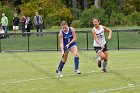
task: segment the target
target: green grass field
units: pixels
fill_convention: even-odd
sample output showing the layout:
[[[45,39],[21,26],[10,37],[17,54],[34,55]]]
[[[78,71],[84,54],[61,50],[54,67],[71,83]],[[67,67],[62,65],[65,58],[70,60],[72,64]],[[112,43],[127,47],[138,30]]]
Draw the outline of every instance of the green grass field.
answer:
[[[80,69],[82,73],[83,74],[79,75],[74,74],[74,69],[73,56],[70,52],[69,57],[69,58],[63,70],[63,74],[64,76],[65,77],[61,78],[54,77],[58,74],[54,73],[58,65],[60,58],[60,52],[51,51],[43,52],[8,52],[0,53],[0,60],[1,58],[0,65],[0,93],[140,93],[140,50],[119,50],[121,51],[114,50],[110,50],[109,52],[109,56],[108,73],[102,73],[100,68],[97,67],[97,63],[96,62],[93,58],[94,55],[95,57],[95,53],[92,49],[92,51],[81,51],[79,52],[80,62]]]

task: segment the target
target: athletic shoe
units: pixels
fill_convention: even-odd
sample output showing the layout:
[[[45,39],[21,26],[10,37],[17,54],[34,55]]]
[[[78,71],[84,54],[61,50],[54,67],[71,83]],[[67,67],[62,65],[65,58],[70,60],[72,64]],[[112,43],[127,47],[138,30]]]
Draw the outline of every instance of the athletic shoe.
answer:
[[[57,72],[59,77],[63,77],[62,72],[63,71],[60,71],[56,70],[56,74]]]
[[[60,72],[59,70],[58,75],[59,77],[63,77],[61,70]]]
[[[76,75],[77,74],[81,74],[80,70],[76,69],[78,70],[75,70]]]
[[[58,70],[56,70],[56,73],[58,73]]]
[[[98,67],[101,68],[101,61],[98,60]]]
[[[106,69],[102,69],[103,72],[107,72],[107,70]]]

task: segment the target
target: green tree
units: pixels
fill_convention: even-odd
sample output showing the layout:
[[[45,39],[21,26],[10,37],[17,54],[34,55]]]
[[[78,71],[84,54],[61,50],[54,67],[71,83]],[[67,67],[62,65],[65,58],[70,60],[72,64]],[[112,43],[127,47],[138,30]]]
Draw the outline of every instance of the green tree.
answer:
[[[128,15],[136,11],[135,1],[138,1],[136,0],[125,0],[123,7],[123,10],[122,10],[125,15]]]
[[[135,0],[134,3],[135,8],[136,6],[136,11],[140,12],[140,0]]]
[[[88,27],[93,25],[91,25],[92,23],[92,18],[97,17],[102,20],[102,19],[104,15],[104,9],[98,8],[97,8],[94,6],[93,6],[90,8],[85,10],[81,13],[80,18],[81,25],[85,26],[89,26]]]
[[[69,21],[72,17],[70,9],[68,9],[64,4],[63,6],[62,0],[32,0],[32,2],[28,2],[23,4],[21,7],[21,13],[25,14],[26,15],[32,16],[32,18],[37,10],[43,17],[44,21],[44,25],[47,26],[58,25],[58,21],[59,23],[62,19],[63,20]],[[51,18],[53,21],[54,22],[51,22]],[[48,21],[52,23],[50,23],[46,22]]]
[[[132,25],[136,25],[140,26],[140,12],[135,12],[130,15],[130,21],[134,24]]]
[[[124,16],[122,13],[117,13],[113,12],[110,17],[110,22],[112,26],[118,25],[116,26],[118,26],[123,24],[123,20]]]
[[[119,12],[120,9],[118,9],[117,2],[116,2],[112,0],[111,1],[109,0],[103,0],[102,3],[101,9],[102,7],[105,11],[105,15],[108,15],[110,17],[113,12]]]

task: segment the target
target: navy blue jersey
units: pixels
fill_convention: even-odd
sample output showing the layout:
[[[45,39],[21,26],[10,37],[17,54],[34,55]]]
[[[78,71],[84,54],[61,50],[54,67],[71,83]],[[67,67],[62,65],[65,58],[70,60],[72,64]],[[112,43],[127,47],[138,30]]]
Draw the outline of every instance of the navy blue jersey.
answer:
[[[64,47],[69,43],[70,43],[73,38],[72,31],[70,27],[69,26],[68,31],[66,34],[63,30],[61,30],[63,35],[63,41]],[[75,40],[72,44],[71,43],[69,47],[70,49],[73,45],[77,45],[76,44]]]

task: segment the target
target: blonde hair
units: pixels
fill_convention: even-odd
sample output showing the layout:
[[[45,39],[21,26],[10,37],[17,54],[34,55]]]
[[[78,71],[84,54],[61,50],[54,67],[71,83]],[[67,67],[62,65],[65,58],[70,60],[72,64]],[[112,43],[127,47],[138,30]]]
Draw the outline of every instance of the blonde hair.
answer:
[[[69,24],[65,21],[62,21],[60,25],[62,26],[67,25]]]

